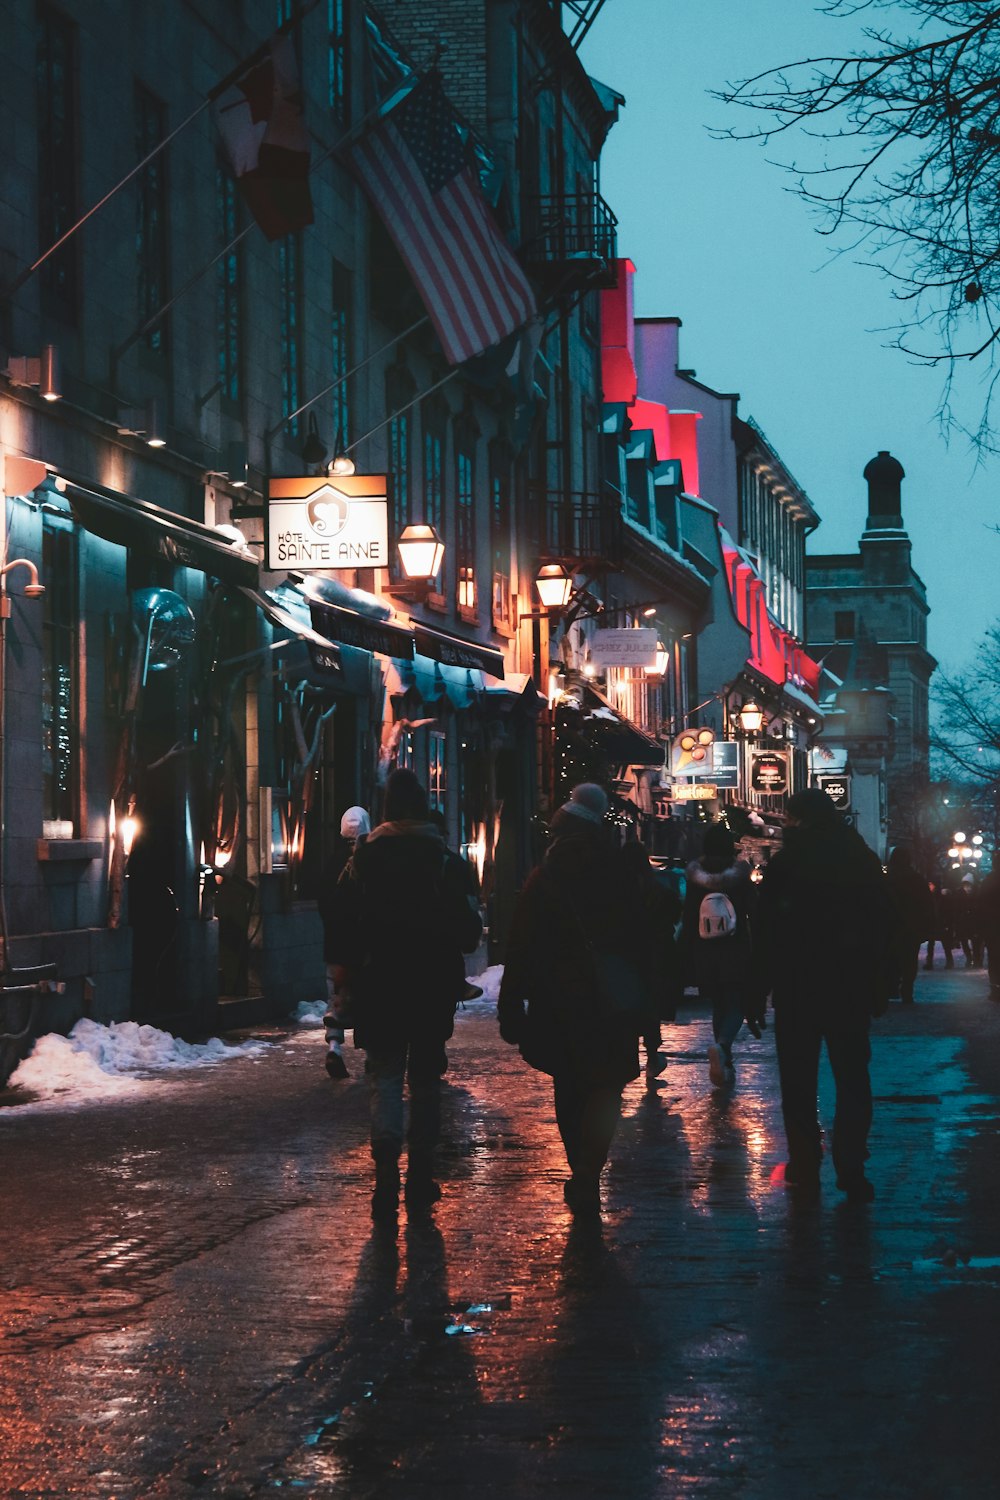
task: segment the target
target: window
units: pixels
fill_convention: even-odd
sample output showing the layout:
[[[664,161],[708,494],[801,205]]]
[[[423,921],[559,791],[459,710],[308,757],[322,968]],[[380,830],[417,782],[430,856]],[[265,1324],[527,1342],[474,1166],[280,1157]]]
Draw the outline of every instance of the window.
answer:
[[[836,641],[852,641],[855,637],[855,613],[851,611],[837,611],[834,615],[834,636]]]
[[[339,124],[346,124],[348,116],[347,79],[347,49],[346,0],[327,0],[328,68],[328,99],[332,117]]]
[[[444,731],[431,731],[429,739],[428,796],[430,810],[444,815],[447,784],[446,755],[446,743]]]
[[[281,313],[280,344],[283,413],[287,418],[301,405],[302,365],[301,241],[299,234],[291,234],[284,237],[279,243],[280,304]],[[300,419],[296,417],[287,424],[287,433],[294,438],[300,434]]]
[[[388,469],[390,549],[392,576],[398,579],[403,575],[396,547],[401,532],[411,519],[411,433],[410,410],[402,410],[413,399],[414,383],[404,364],[398,363],[387,371],[386,384],[386,410],[393,414],[388,425]]]
[[[509,448],[502,442],[496,442],[490,447],[489,508],[490,547],[492,573],[492,624],[509,627],[511,623],[510,563],[513,549],[511,518],[511,461]]]
[[[136,247],[138,310],[139,322],[143,323],[159,311],[168,299],[168,266],[166,156],[162,151],[137,176],[136,219]],[[137,84],[135,91],[135,148],[137,161],[145,158],[166,135],[166,109],[163,103],[142,86]],[[146,348],[164,354],[167,344],[166,320],[160,320],[145,335]]]
[[[43,819],[72,824],[72,832],[77,833],[79,764],[76,702],[78,682],[77,655],[78,594],[76,559],[76,540],[73,529],[57,518],[44,515],[43,520],[42,551],[42,573],[47,585],[42,602],[42,747]]]
[[[226,251],[216,265],[217,293],[216,298],[218,369],[219,388],[224,399],[237,404],[240,400],[242,379],[241,298],[241,262],[238,246]],[[216,169],[216,219],[220,247],[229,246],[239,233],[238,190],[231,174],[220,162]]]
[[[350,344],[350,322],[351,282],[350,271],[334,260],[332,274],[331,319],[331,378],[338,382],[333,391],[334,434],[346,445],[349,441],[349,382],[347,376],[351,367]]]
[[[75,80],[75,30],[71,23],[44,5],[39,9],[36,56],[36,106],[38,218],[39,247],[46,250],[70,228],[77,218],[77,134]],[[43,264],[38,273],[44,314],[70,322],[76,321],[79,237],[73,237]]]
[[[475,565],[475,464],[474,460],[475,430],[468,418],[463,418],[456,433],[456,530],[456,559],[457,603],[460,609],[472,614],[477,608]]]
[[[444,540],[444,452],[445,410],[441,404],[432,401],[423,403],[421,412],[422,418],[422,441],[423,459],[422,470],[424,515],[415,518],[435,527]]]

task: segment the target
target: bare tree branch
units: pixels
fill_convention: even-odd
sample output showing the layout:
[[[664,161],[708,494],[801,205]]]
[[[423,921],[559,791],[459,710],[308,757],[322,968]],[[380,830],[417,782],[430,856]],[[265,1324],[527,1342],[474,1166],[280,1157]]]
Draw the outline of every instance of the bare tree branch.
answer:
[[[813,159],[780,161],[796,180],[796,191],[820,216],[820,231],[829,236],[856,229],[853,246],[892,280],[894,299],[906,305],[893,342],[910,357],[946,370],[940,416],[948,426],[957,426],[951,407],[951,381],[958,361],[985,360],[984,416],[971,436],[979,447],[997,452],[1000,432],[991,415],[1000,363],[1000,5],[976,0],[833,0],[823,8],[833,19],[891,10],[894,27],[910,25],[904,33],[868,24],[857,53],[817,57],[775,66],[717,92],[717,97],[765,118],[747,131],[732,127],[715,133],[725,138],[763,141],[803,139]]]

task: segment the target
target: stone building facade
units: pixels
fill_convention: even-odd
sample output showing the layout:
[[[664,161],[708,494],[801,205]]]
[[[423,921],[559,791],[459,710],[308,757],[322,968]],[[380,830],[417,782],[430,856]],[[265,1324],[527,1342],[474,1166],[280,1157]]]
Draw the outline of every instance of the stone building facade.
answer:
[[[888,804],[888,841],[890,845],[912,834],[914,810],[929,779],[929,684],[936,662],[927,649],[928,604],[925,586],[912,566],[911,543],[903,522],[901,492],[904,470],[895,457],[883,450],[866,465],[863,476],[868,486],[868,515],[856,554],[812,554],[807,559],[807,640],[813,654],[824,658],[831,671],[843,679],[851,662],[851,688],[880,688],[891,693],[891,734],[887,758]],[[864,681],[858,680],[858,662],[864,663]]]
[[[132,1017],[197,1032],[218,1022],[228,998],[234,1020],[323,996],[322,945],[314,897],[345,807],[362,802],[376,815],[387,770],[409,764],[427,784],[450,841],[478,866],[495,935],[536,849],[533,816],[544,788],[550,639],[533,587],[540,561],[571,553],[600,517],[598,292],[614,271],[614,218],[599,196],[598,158],[621,98],[588,78],[550,2],[363,6],[360,0],[139,7],[122,0],[0,1],[7,78],[0,113],[8,146],[0,188],[0,450],[4,462],[9,553],[37,566],[46,594],[33,600],[12,569],[3,671],[7,711],[0,772],[6,808],[0,880],[7,975],[49,959],[66,990],[4,1011],[2,1033]],[[477,362],[448,367],[415,286],[348,162],[347,146],[378,121],[378,104],[436,62],[502,235],[522,258],[540,307],[538,323]],[[267,238],[248,213],[216,129],[222,83],[267,54],[277,21],[295,50],[311,150],[312,222]],[[385,566],[310,573],[266,565],[266,490],[276,476],[318,476],[345,449],[360,475],[387,476],[390,552]],[[445,556],[433,588],[406,594],[393,546],[405,524],[434,520]],[[61,399],[49,403],[31,360],[57,349]],[[35,260],[119,182],[124,184],[37,270]]]

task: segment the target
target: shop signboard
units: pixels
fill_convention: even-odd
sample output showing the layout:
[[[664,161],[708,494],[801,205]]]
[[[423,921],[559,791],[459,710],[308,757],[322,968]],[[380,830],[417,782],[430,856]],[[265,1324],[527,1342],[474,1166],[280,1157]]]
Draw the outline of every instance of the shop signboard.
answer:
[[[737,789],[739,785],[739,766],[738,759],[739,747],[735,741],[718,740],[712,745],[711,764],[712,762],[711,779],[719,788]]]
[[[657,633],[655,629],[644,628],[632,629],[609,628],[596,630],[590,638],[590,652],[593,665],[599,668],[613,667],[617,668],[632,667],[643,669],[656,667]]]
[[[673,797],[675,801],[704,801],[716,799],[718,792],[718,787],[710,783],[698,781],[689,783],[676,783],[673,789]]]
[[[274,477],[268,480],[265,567],[272,571],[294,570],[300,572],[385,567],[389,564],[386,475],[354,475],[329,479],[324,476],[296,476]]]
[[[826,792],[839,810],[850,811],[851,807],[851,775],[821,775],[816,777],[816,782],[819,787]]]
[[[788,752],[755,750],[751,754],[751,789],[755,792],[774,795],[786,794],[788,787]]]

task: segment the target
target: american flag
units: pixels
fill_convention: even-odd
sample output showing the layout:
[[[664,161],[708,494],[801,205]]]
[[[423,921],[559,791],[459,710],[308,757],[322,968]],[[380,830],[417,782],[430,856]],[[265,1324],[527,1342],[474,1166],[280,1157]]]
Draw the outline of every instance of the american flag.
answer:
[[[534,294],[515,256],[500,233],[468,158],[438,73],[432,71],[351,148],[351,156],[356,172],[396,245],[424,301],[449,363],[457,365],[493,346],[527,322],[536,312]]]

